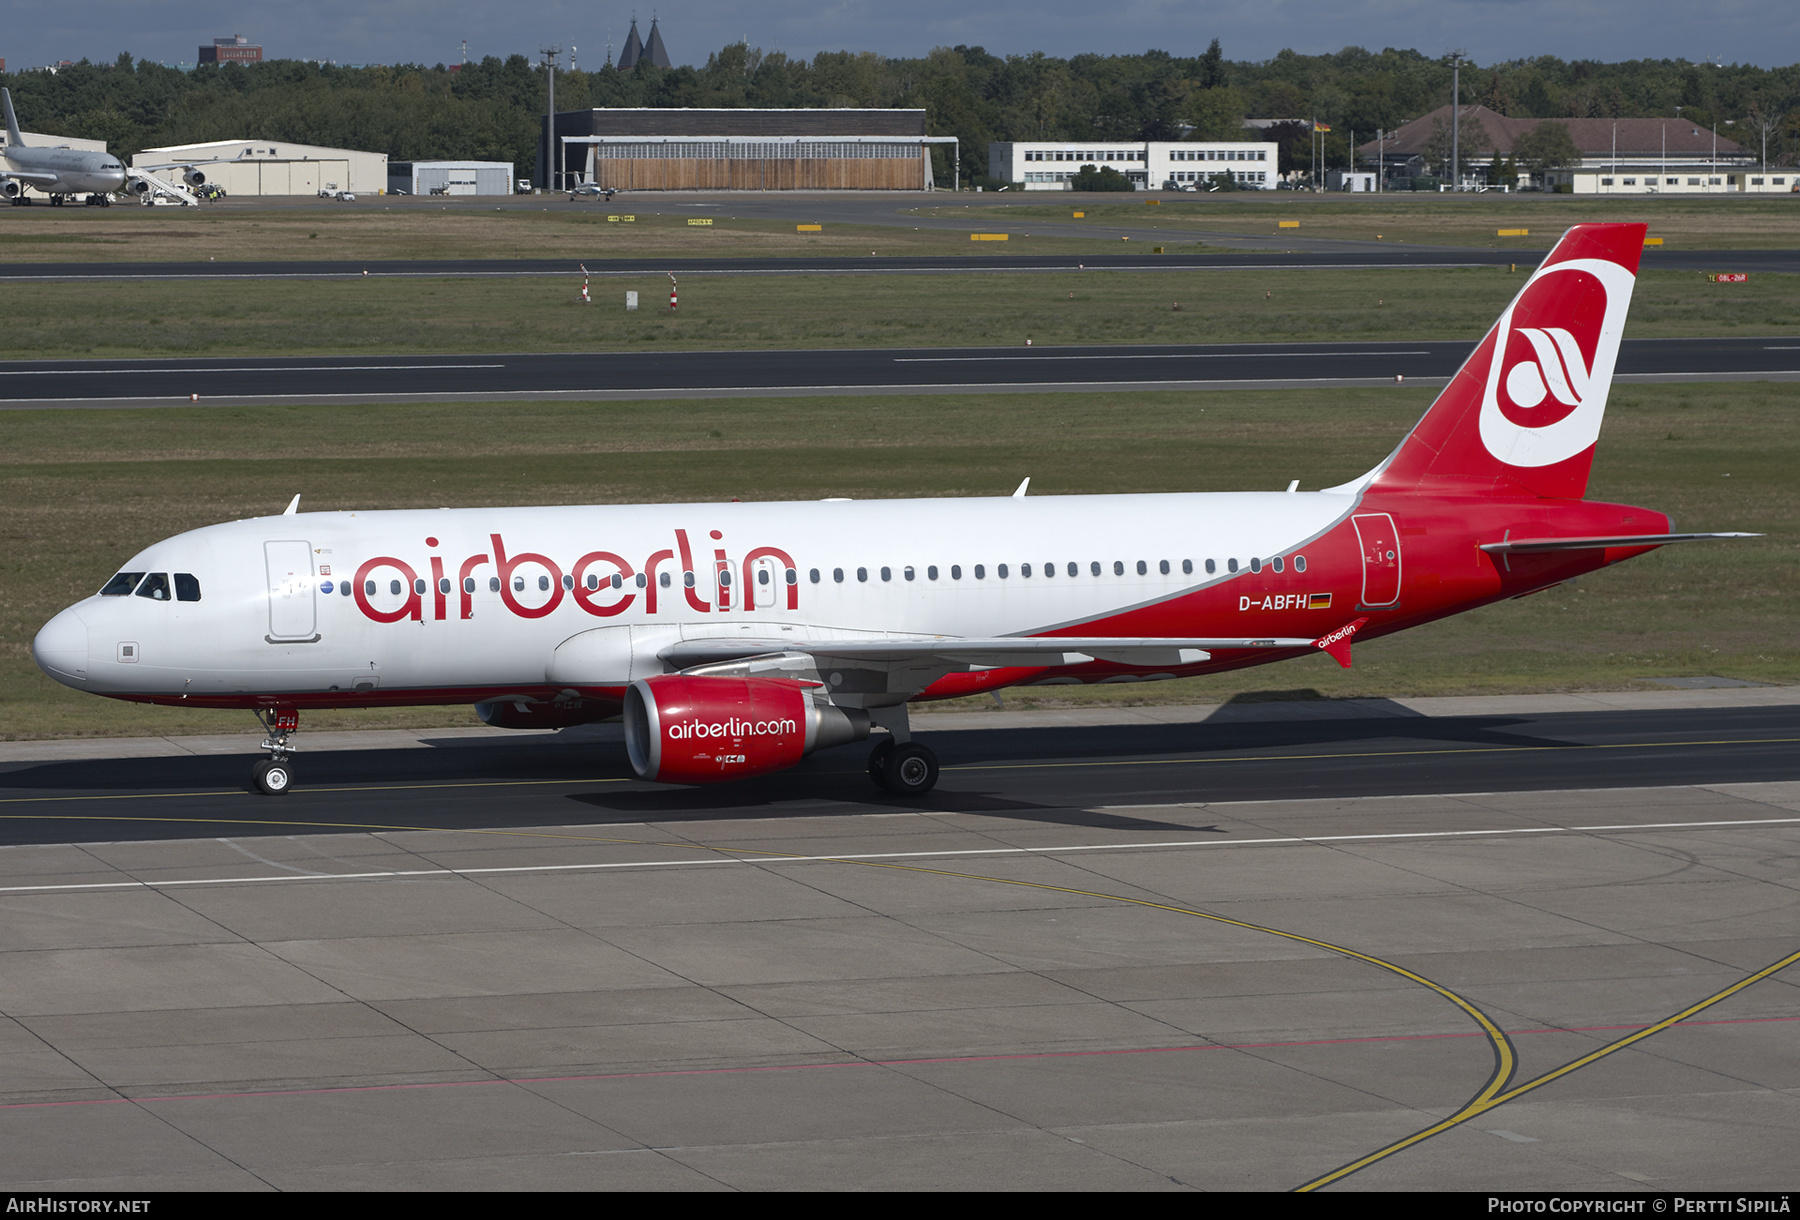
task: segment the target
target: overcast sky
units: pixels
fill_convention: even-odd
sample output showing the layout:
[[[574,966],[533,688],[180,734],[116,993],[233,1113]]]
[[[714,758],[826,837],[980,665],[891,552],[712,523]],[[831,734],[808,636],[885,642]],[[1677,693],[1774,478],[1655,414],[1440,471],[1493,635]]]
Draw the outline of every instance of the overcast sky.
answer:
[[[1548,54],[1566,59],[1707,58],[1772,67],[1800,62],[1800,4],[1770,0],[1261,0],[1221,9],[1187,0],[1127,0],[1107,5],[1085,0],[997,0],[971,6],[963,0],[827,0],[814,4],[760,0],[677,0],[642,7],[541,0],[505,5],[466,0],[315,0],[306,3],[208,0],[0,0],[0,53],[11,70],[82,58],[111,62],[121,50],[158,61],[192,63],[200,44],[241,32],[273,58],[330,59],[342,63],[391,62],[455,63],[466,37],[471,57],[534,52],[549,43],[578,46],[581,67],[599,68],[610,37],[615,58],[635,10],[645,37],[656,12],[673,62],[703,65],[709,52],[736,40],[806,58],[822,50],[874,51],[889,56],[920,56],[936,46],[978,44],[995,54],[1137,53],[1152,48],[1193,56],[1217,36],[1230,60],[1265,60],[1285,48],[1312,55],[1348,46],[1413,48],[1432,56],[1463,47],[1478,64]]]

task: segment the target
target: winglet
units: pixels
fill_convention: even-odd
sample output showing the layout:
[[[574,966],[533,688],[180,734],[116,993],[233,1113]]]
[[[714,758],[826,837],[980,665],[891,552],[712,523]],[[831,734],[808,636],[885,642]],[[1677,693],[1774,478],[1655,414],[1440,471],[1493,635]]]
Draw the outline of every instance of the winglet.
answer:
[[[1369,621],[1369,617],[1361,617],[1313,641],[1312,646],[1328,653],[1344,668],[1350,668],[1352,663],[1351,650],[1352,636]]]
[[[292,499],[282,514],[285,516],[297,515],[298,506],[300,501],[301,496],[298,492]]]
[[[1025,497],[1030,480],[1028,475],[1021,483],[1011,497],[1021,499]]]
[[[10,95],[10,89],[0,88],[0,100],[4,106],[4,113],[9,147],[22,147],[24,143],[16,118]]]

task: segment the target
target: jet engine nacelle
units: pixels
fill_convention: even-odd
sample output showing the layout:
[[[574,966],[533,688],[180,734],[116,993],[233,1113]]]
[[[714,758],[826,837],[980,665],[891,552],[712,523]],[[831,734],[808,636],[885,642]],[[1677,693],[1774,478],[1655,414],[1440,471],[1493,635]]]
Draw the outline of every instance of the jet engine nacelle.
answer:
[[[153,190],[152,185],[142,177],[131,179],[128,184],[128,190],[133,194],[140,196],[148,194]]]
[[[182,174],[183,180],[190,186],[198,187],[207,181],[204,173],[192,167],[187,167]]]
[[[635,681],[627,690],[624,708],[625,741],[634,770],[641,778],[662,782],[696,784],[733,780],[789,768],[813,750],[866,738],[870,722],[866,711],[832,705],[819,684],[790,679],[693,676],[673,673]]]
[[[9,199],[17,199],[22,193],[22,185],[18,182],[10,179],[0,183],[0,196]]]

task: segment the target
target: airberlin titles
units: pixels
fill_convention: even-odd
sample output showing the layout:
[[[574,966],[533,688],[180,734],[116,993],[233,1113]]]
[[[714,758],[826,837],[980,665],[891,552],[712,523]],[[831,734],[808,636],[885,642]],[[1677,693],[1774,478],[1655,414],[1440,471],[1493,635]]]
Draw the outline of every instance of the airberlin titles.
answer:
[[[406,560],[393,556],[375,556],[361,563],[346,590],[366,617],[378,623],[426,620],[426,597],[430,598],[430,618],[441,622],[451,616],[453,598],[457,618],[473,619],[475,594],[484,579],[510,613],[529,620],[551,615],[567,596],[586,613],[601,618],[617,617],[643,596],[646,614],[657,614],[675,590],[671,569],[680,571],[680,592],[687,607],[697,613],[720,612],[754,608],[753,596],[736,592],[733,565],[724,548],[713,546],[710,564],[717,605],[700,596],[692,546],[686,529],[676,529],[674,548],[657,550],[644,559],[641,569],[616,552],[595,549],[582,555],[567,572],[545,554],[527,551],[509,552],[500,533],[489,534],[490,549],[458,561],[454,581],[449,577],[443,555],[429,555],[429,582]],[[786,609],[799,609],[799,587],[793,558],[783,549],[763,545],[746,553],[738,570],[749,575],[763,559],[779,562],[780,571],[773,577],[785,586]],[[384,582],[402,601],[391,609],[379,609],[374,603]],[[534,583],[518,575],[521,568],[536,570]],[[331,580],[321,581],[321,593],[333,593]],[[533,592],[544,596],[536,605],[527,602]],[[436,549],[440,540],[428,536],[426,546]],[[321,565],[320,576],[330,577],[329,565]],[[721,531],[713,530],[711,541],[722,541]]]
[[[557,610],[566,596],[588,614],[600,618],[616,617],[643,598],[643,613],[654,615],[663,612],[678,588],[687,609],[700,613],[771,608],[775,588],[784,588],[786,609],[799,610],[799,580],[795,562],[787,550],[771,546],[754,547],[735,568],[724,547],[713,546],[710,564],[716,604],[702,597],[688,530],[675,529],[675,547],[651,552],[639,569],[618,553],[598,549],[583,554],[566,573],[557,562],[542,552],[508,551],[502,533],[489,534],[490,549],[460,560],[453,581],[442,555],[427,558],[428,580],[407,560],[384,554],[363,561],[341,588],[334,585],[330,565],[320,565],[320,592],[350,595],[363,615],[376,623],[421,622],[432,620],[475,617],[475,597],[483,582],[509,612],[524,619],[543,619]],[[1333,605],[1331,592],[1292,592],[1238,597],[1238,611],[1327,610]],[[770,576],[773,586],[760,606],[754,589],[756,565],[766,559],[780,565]],[[388,597],[400,599],[387,610],[377,607],[385,583]],[[709,531],[711,541],[722,542],[721,531]],[[426,537],[426,547],[439,547],[438,538]],[[532,580],[518,574],[522,568],[532,572]],[[543,600],[529,604],[534,592]]]

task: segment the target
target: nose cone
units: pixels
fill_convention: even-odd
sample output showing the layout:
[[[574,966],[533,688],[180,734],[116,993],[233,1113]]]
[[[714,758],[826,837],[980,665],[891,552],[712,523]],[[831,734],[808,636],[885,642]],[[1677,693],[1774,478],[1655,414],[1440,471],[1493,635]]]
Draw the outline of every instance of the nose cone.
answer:
[[[73,609],[66,609],[49,621],[34,638],[32,648],[35,661],[44,672],[57,681],[73,687],[84,688],[88,682],[89,660],[89,627]]]

